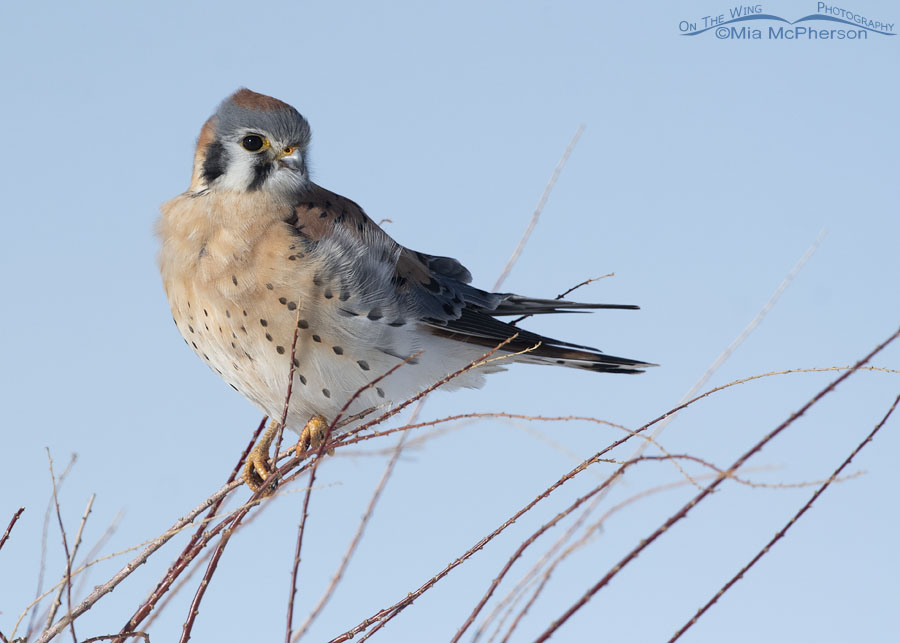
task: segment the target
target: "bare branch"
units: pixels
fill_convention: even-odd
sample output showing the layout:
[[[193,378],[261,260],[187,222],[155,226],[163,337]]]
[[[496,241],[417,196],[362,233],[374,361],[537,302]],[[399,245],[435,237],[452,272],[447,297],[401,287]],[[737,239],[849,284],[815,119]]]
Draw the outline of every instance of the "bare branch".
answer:
[[[31,605],[36,605],[39,598],[42,594],[44,577],[46,569],[47,543],[49,523],[53,507],[53,497],[51,492],[46,508],[43,522],[41,544],[41,556],[40,560],[35,598]],[[60,475],[57,481],[57,491],[61,490],[64,483],[68,475],[71,471],[77,459],[77,453],[72,453],[66,467]],[[29,641],[36,622],[37,610],[34,610],[31,614],[24,638]]]
[[[603,491],[624,474],[627,469],[635,464],[645,461],[658,461],[678,459],[695,462],[718,472],[720,476],[733,477],[733,471],[723,471],[714,465],[700,458],[687,454],[666,454],[659,456],[639,456],[621,463],[618,469],[604,480],[601,484],[579,498],[564,510],[560,512],[551,520],[543,525],[529,536],[509,558],[469,616],[452,639],[452,643],[457,643],[465,632],[471,625],[500,583],[516,561],[522,556],[523,552],[543,534],[573,512],[585,502]],[[692,478],[688,477],[689,482],[696,484]]]
[[[206,548],[201,556],[199,553],[191,560],[192,564],[178,577],[177,582],[173,583],[172,587],[162,598],[147,618],[145,622],[144,629],[148,631],[157,617],[165,610],[165,607],[194,576],[197,572],[205,566],[213,553],[212,549]],[[245,527],[251,524],[264,513],[267,504],[262,506],[260,511],[249,516],[246,520],[242,522],[241,527]],[[282,495],[278,493],[275,495]]]
[[[261,501],[274,481],[281,479],[302,460],[298,455],[279,468],[275,468],[246,504],[232,514],[204,536],[194,549],[198,552],[215,534],[223,533],[209,562],[203,578],[197,590],[181,635],[180,642],[187,643],[199,610],[200,604],[230,537],[249,511]],[[349,434],[367,428],[392,416],[436,388],[467,371],[492,361],[489,356],[516,338],[515,334],[477,360],[443,378],[381,416],[345,434],[341,438]],[[312,466],[317,466],[324,452],[332,446],[327,435],[319,448]],[[305,464],[300,470],[294,472],[285,482],[301,474],[307,468]],[[329,434],[335,425],[334,421],[329,426]],[[394,369],[390,370],[383,377],[391,373]]]
[[[188,555],[200,539],[208,521],[204,520],[197,529],[181,553],[167,571],[165,575],[148,597],[139,607],[119,633],[123,636],[135,630],[154,608],[157,602],[169,589],[174,581],[189,564],[193,558]],[[226,482],[226,487],[233,484],[248,455],[263,429],[268,419],[265,415],[261,420],[253,435],[238,460]],[[213,518],[227,495],[222,494],[218,499],[210,503],[207,519]]]
[[[69,615],[71,615],[71,587],[72,557],[68,546],[66,534],[61,515],[57,492],[56,479],[53,469],[53,462],[49,448],[46,448],[52,484],[53,500],[60,530],[66,560],[65,579],[65,586],[67,593],[67,606]],[[74,643],[78,643],[72,620],[70,619],[69,625]]]
[[[380,611],[363,621],[355,627],[333,639],[330,643],[340,643],[351,639],[357,634],[363,631],[376,622],[385,622],[409,605],[419,596],[437,583],[454,569],[470,558],[487,544],[540,502],[548,497],[557,489],[593,464],[599,461],[603,452],[601,452],[579,464],[546,489],[534,499],[519,510],[493,531],[481,539],[460,556],[416,590],[391,606]]]
[[[755,563],[771,550],[771,549],[812,505],[823,492],[829,487],[833,480],[838,478],[843,470],[850,464],[853,459],[874,437],[891,416],[900,401],[900,395],[898,395],[887,412],[866,437],[835,470],[830,479],[825,481],[813,494],[809,500],[738,573],[734,576],[684,625],[675,633],[668,643],[672,643],[682,636],[719,598],[744,576]]]
[[[298,641],[306,632],[330,599],[342,577],[354,553],[383,490],[392,473],[402,451],[407,435],[403,433],[394,448],[393,454],[371,498],[354,536],[344,555],[338,568],[321,598],[297,632],[291,639],[291,643]]]
[[[120,640],[122,636],[121,634],[109,634],[107,635],[96,636],[84,640],[80,643],[94,643],[113,639]],[[125,635],[125,638],[142,638],[147,643],[151,642],[148,634],[144,632],[130,632]]]
[[[50,628],[41,634],[35,643],[46,643],[56,636],[71,622],[87,611],[101,598],[111,591],[141,565],[145,563],[148,558],[195,519],[202,512],[217,502],[243,483],[233,482],[224,486],[183,517],[176,521],[170,529],[149,542],[139,555],[129,562],[107,582],[98,586],[82,601]]]
[[[493,286],[493,290],[497,291],[506,279],[517,261],[528,241],[530,236],[538,221],[545,205],[561,172],[584,130],[585,126],[583,124],[578,127],[553,172],[541,196],[530,221],[523,235],[500,276]]]
[[[233,512],[212,529],[206,532],[190,553],[190,557],[196,556],[199,552],[212,538],[221,533],[222,535],[211,557],[206,570],[192,602],[188,617],[184,624],[180,642],[185,643],[190,639],[191,632],[198,613],[200,604],[226,546],[230,538],[252,508],[258,505],[268,497],[270,483],[275,480],[283,479],[284,483],[288,483],[306,471],[307,465],[302,466],[290,476],[284,476],[302,461],[296,455],[280,468],[276,468],[263,484],[253,493],[246,503]],[[235,488],[243,483],[231,483]]]
[[[825,230],[823,229],[787,275],[752,321],[748,324],[738,336],[714,361],[700,378],[682,398],[682,402],[694,396],[760,324],[813,255],[824,240]],[[672,419],[672,417],[657,426],[653,433],[653,437],[657,437]],[[647,448],[648,444],[642,444],[634,455],[638,454]]]
[[[555,297],[556,300],[564,299],[566,296],[578,289],[597,281],[614,276],[614,273],[608,273],[599,277],[590,278],[579,283],[569,288]],[[510,322],[511,325],[515,325],[528,318],[534,316],[535,313],[530,313],[523,315]]]
[[[301,553],[303,536],[305,532],[305,526],[308,515],[308,508],[316,473],[318,466],[321,461],[321,457],[317,457],[310,468],[309,483],[303,501],[301,518],[298,528],[298,532],[295,547],[295,551],[292,564],[291,585],[287,609],[287,618],[285,638],[285,643],[290,643],[292,636],[292,623],[294,608],[294,604],[297,588],[297,583]]]
[[[0,538],[0,550],[3,547],[8,539],[12,529],[25,509],[25,507],[20,507],[14,514],[11,519],[6,529],[3,534],[2,538]]]
[[[291,583],[287,611],[287,617],[285,643],[290,643],[292,639],[293,629],[292,625],[296,592],[303,538],[308,512],[309,503],[317,469],[336,425],[350,406],[362,392],[373,387],[379,382],[388,377],[400,368],[413,362],[424,351],[420,351],[404,359],[399,363],[358,389],[347,401],[342,407],[327,428],[324,438],[318,448],[315,461],[310,469],[309,480],[302,507],[302,511],[295,548],[295,552],[292,564]],[[342,569],[338,572],[342,575]]]
[[[292,394],[295,369],[298,363],[296,357],[296,350],[299,334],[299,324],[301,309],[298,307],[294,325],[294,329],[290,353],[289,368],[287,386],[285,399],[283,405],[282,413],[276,435],[274,453],[276,457],[280,451],[291,398]]]
[[[45,628],[49,628],[52,624],[58,608],[61,604],[61,599],[63,588],[67,588],[71,593],[71,584],[70,580],[72,567],[74,563],[74,559],[76,555],[81,542],[84,527],[91,510],[96,494],[92,494],[89,500],[81,520],[69,560],[67,568],[66,583],[60,586],[52,604],[45,622]],[[69,597],[69,605],[71,605],[71,597]]]
[[[626,565],[674,524],[686,516],[690,510],[718,487],[728,476],[721,473],[716,479],[653,532],[648,538],[644,539],[617,564],[612,568],[559,618],[554,621],[536,640],[537,643],[547,640],[568,618],[582,607]],[[851,369],[834,380],[785,421],[737,459],[725,473],[730,474],[742,467],[745,462],[759,451],[769,442],[824,397],[831,392],[842,382],[853,374],[900,335],[900,327],[888,339],[881,343]]]

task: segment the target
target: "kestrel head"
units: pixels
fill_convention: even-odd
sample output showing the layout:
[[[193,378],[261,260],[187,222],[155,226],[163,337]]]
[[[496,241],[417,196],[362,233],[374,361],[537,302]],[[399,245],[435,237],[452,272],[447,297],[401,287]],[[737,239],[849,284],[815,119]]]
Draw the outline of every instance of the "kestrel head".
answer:
[[[285,197],[307,188],[309,181],[306,159],[306,152],[310,139],[310,125],[297,110],[282,101],[245,89],[240,89],[221,103],[215,114],[205,123],[198,139],[191,185],[191,190],[262,191]]]

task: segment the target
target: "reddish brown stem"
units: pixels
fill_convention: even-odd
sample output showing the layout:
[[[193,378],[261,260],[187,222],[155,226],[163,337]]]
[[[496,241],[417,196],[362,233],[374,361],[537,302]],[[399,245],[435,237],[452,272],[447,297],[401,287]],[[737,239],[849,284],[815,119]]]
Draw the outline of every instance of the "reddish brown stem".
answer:
[[[304,497],[301,519],[299,524],[292,567],[291,580],[291,585],[287,610],[287,620],[285,638],[285,643],[290,643],[292,635],[292,624],[294,608],[294,603],[297,590],[297,583],[302,546],[302,543],[308,512],[309,503],[317,469],[321,460],[321,456],[316,458],[313,464],[310,468],[309,481]]]
[[[614,273],[609,273],[600,277],[589,278],[569,288],[555,297],[556,300],[561,300],[571,293],[580,288],[602,279],[614,276]],[[533,312],[528,314],[522,315],[509,323],[514,326],[528,318],[534,316]]]
[[[2,538],[0,538],[0,549],[2,549],[8,539],[12,529],[25,509],[25,507],[20,507],[14,514],[7,527],[3,534]]]
[[[286,394],[283,404],[281,419],[277,431],[275,443],[273,466],[277,463],[277,455],[279,454],[288,413],[290,401],[292,394],[295,369],[296,350],[299,334],[299,326],[295,323],[291,347],[288,378]],[[299,321],[300,310],[298,308],[297,315]]]
[[[217,544],[208,564],[202,580],[196,592],[180,639],[181,643],[186,643],[190,638],[191,632],[198,613],[200,604],[230,537],[250,510],[257,505],[268,495],[271,483],[275,480],[282,479],[284,483],[290,482],[306,470],[305,466],[285,477],[300,461],[298,457],[293,457],[281,467],[274,470],[267,479],[248,500],[245,504],[228,516],[212,529],[205,533],[189,554],[190,559],[195,557],[204,546],[214,537],[222,532],[222,537]]]
[[[863,441],[859,443],[851,453],[822,485],[818,488],[807,502],[773,537],[770,541],[701,608],[697,612],[690,620],[681,627],[668,642],[672,643],[680,638],[689,628],[693,626],[702,615],[717,602],[719,598],[744,576],[786,533],[820,496],[851,462],[856,455],[871,441],[893,413],[900,401],[900,395],[898,395],[887,412]]]
[[[394,450],[390,460],[372,496],[365,512],[361,519],[354,536],[343,557],[338,569],[332,578],[328,587],[319,601],[297,633],[292,636],[292,641],[298,641],[305,633],[327,603],[342,578],[348,564],[353,555],[384,488],[393,471],[405,444],[406,434],[402,434]]]
[[[186,643],[190,638],[191,632],[198,613],[200,604],[231,534],[251,508],[260,502],[275,481],[283,478],[284,474],[292,469],[301,461],[296,456],[280,468],[275,468],[246,504],[215,528],[207,533],[195,549],[202,548],[210,538],[223,529],[225,521],[229,524],[212,555],[201,583],[196,592],[180,638],[180,643]],[[495,352],[515,339],[516,335],[506,340],[477,360],[465,367],[448,375],[390,411],[354,430],[358,431],[385,420],[444,383],[481,364]],[[328,434],[318,450],[316,459],[313,466],[317,466],[325,450],[330,447]],[[303,472],[304,467],[292,474],[291,479]],[[334,421],[329,426],[329,433],[334,427]]]
[[[723,473],[717,467],[697,457],[687,454],[668,454],[656,456],[639,456],[623,463],[618,469],[599,485],[579,498],[529,536],[509,558],[501,570],[494,579],[486,592],[452,639],[450,643],[458,643],[464,633],[471,625],[515,562],[521,557],[525,550],[547,531],[573,512],[585,502],[608,487],[617,479],[622,476],[629,467],[642,461],[656,461],[681,459],[693,461]]]
[[[72,561],[66,534],[61,516],[60,506],[58,500],[56,478],[53,469],[53,463],[49,448],[48,447],[47,452],[52,485],[53,500],[60,530],[66,561],[66,569],[65,584],[67,595],[67,604],[68,614],[71,615],[72,608],[71,601],[71,569]],[[69,620],[69,625],[74,643],[78,643],[73,620]]]
[[[581,463],[546,489],[533,500],[524,506],[488,535],[481,539],[460,556],[416,590],[389,607],[383,609],[360,623],[355,627],[332,639],[331,643],[341,643],[351,639],[356,635],[378,621],[388,620],[410,604],[423,593],[433,586],[453,570],[467,560],[515,522],[523,515],[565,483],[599,460],[607,449]]]
[[[423,352],[419,351],[405,359],[378,377],[359,388],[343,406],[327,428],[326,434],[317,451],[317,456],[311,468],[309,482],[304,497],[301,519],[299,524],[292,567],[291,582],[287,612],[287,621],[285,639],[285,643],[290,643],[292,636],[292,626],[294,607],[301,554],[303,536],[308,513],[309,503],[317,469],[329,442],[336,425],[352,403],[363,391],[370,388],[402,367],[410,363]]]
[[[834,380],[780,425],[738,458],[724,474],[720,474],[716,479],[699,493],[632,550],[617,564],[613,567],[561,616],[557,619],[536,639],[536,643],[545,641],[576,612],[582,607],[620,571],[674,524],[684,518],[692,508],[711,493],[730,475],[742,467],[747,460],[758,452],[769,442],[805,413],[810,408],[832,391],[842,382],[853,374],[900,335],[900,327],[889,338],[880,344],[865,357],[859,361],[849,370]]]
[[[116,643],[120,643],[125,640],[125,635],[131,634],[150,613],[154,608],[159,599],[168,591],[173,583],[193,559],[191,553],[199,541],[207,525],[209,519],[215,516],[224,501],[224,496],[212,504],[207,513],[206,520],[201,521],[200,525],[194,533],[186,546],[148,598],[139,607],[120,632],[120,638],[116,639]],[[230,484],[235,480],[249,453],[265,425],[268,418],[264,416],[229,476],[226,485]]]

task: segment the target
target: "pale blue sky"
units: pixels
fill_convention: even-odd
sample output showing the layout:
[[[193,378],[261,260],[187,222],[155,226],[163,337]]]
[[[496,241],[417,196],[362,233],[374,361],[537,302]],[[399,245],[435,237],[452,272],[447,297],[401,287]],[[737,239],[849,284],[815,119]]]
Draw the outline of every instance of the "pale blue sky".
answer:
[[[672,3],[310,3],[5,3],[0,11],[6,34],[0,43],[6,151],[0,158],[4,213],[2,368],[4,484],[0,493],[0,529],[20,504],[28,508],[0,555],[0,628],[6,635],[33,594],[49,485],[44,447],[49,445],[60,469],[74,451],[79,460],[62,491],[63,517],[71,534],[92,491],[98,494],[84,540],[91,545],[121,508],[126,516],[106,551],[121,550],[158,534],[220,485],[259,419],[259,413],[187,351],[172,324],[157,272],[153,228],[159,204],[187,187],[196,133],[221,98],[243,85],[296,105],[313,126],[311,161],[316,181],[357,201],[403,245],[463,260],[481,287],[490,287],[504,266],[564,148],[580,122],[587,127],[505,289],[549,297],[588,277],[617,274],[577,293],[585,300],[639,304],[643,310],[542,319],[527,327],[662,366],[644,375],[624,378],[524,365],[490,379],[482,391],[434,395],[425,409],[428,418],[471,411],[590,415],[636,427],[672,407],[755,315],[822,229],[828,230],[821,247],[762,324],[715,376],[709,386],[776,369],[846,365],[866,353],[900,324],[898,182],[898,38],[874,35],[863,41],[735,41],[679,36],[678,22],[729,11],[729,4],[706,1]],[[307,640],[324,641],[405,596],[570,468],[620,435],[594,425],[481,422],[436,438],[401,461],[340,592]],[[898,424],[895,418],[850,468],[866,474],[831,488],[785,539],[684,637],[683,641],[888,641],[900,631],[896,508]],[[664,641],[762,546],[813,491],[753,489],[726,484],[621,573],[560,631],[554,640]],[[280,640],[301,495],[284,497],[232,540],[203,604],[193,635],[196,641]],[[750,463],[754,481],[778,483],[827,477],[879,419],[900,389],[897,375],[859,373]],[[723,392],[683,414],[662,434],[665,447],[727,465],[835,376],[786,375]],[[382,456],[337,457],[322,467],[306,537],[296,620],[302,621],[335,567],[385,463]],[[515,546],[598,479],[589,473],[455,572],[373,638],[386,641],[448,640]],[[629,549],[692,496],[683,486],[616,513],[595,541],[558,570],[544,596],[523,621],[516,640],[530,641]],[[118,630],[177,551],[174,543],[78,622],[80,638]],[[636,469],[606,502],[606,508],[644,489],[681,479],[670,464]],[[196,579],[150,629],[154,641],[176,641]],[[900,23],[896,3],[866,1],[846,7],[885,22]],[[815,12],[816,2],[764,4],[762,9],[790,20]],[[57,528],[50,522],[48,580],[63,569]],[[127,559],[118,557],[91,574],[87,588],[110,577]],[[900,345],[875,360],[881,367],[900,368]],[[512,571],[516,581],[556,534]]]

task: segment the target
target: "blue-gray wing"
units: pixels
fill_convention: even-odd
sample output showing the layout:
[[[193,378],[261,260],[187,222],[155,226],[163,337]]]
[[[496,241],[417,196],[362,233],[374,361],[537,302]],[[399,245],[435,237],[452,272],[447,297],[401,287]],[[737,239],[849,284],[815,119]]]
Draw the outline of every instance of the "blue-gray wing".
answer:
[[[564,365],[576,365],[593,370],[632,372],[647,363],[605,355],[592,348],[541,336],[495,318],[605,308],[638,308],[634,306],[582,303],[524,297],[510,293],[491,293],[470,285],[472,274],[456,259],[413,251],[397,243],[367,216],[355,202],[315,185],[297,206],[287,222],[310,253],[322,259],[325,267],[314,281],[337,297],[342,313],[348,316],[364,316],[373,322],[399,326],[411,323],[421,324],[436,334],[460,341],[491,347],[516,335],[507,348],[514,351],[535,347],[528,357],[552,359]]]

